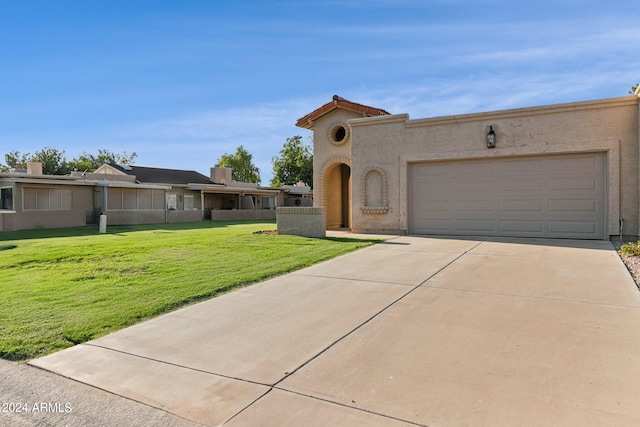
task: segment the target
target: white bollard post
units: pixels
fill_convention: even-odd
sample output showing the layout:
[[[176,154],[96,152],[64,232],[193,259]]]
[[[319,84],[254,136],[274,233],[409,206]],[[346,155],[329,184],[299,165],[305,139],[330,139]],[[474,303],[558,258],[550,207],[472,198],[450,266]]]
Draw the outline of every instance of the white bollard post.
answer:
[[[106,233],[107,223],[107,216],[105,215],[100,215],[99,230],[99,234],[104,234]]]

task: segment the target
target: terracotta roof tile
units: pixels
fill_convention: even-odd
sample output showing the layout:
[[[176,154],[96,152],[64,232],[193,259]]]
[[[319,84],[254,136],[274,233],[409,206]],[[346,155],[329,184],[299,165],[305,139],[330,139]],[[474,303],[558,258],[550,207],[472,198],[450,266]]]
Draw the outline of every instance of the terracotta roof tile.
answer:
[[[337,95],[334,95],[331,102],[327,103],[296,121],[296,126],[308,129],[314,129],[313,121],[335,109],[340,108],[361,113],[366,117],[386,115],[391,114],[385,110],[349,101]]]

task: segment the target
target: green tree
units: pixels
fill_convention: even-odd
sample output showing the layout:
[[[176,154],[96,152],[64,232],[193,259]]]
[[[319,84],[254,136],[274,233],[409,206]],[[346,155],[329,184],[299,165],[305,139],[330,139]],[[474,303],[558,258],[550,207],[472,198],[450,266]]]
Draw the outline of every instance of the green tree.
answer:
[[[217,167],[225,167],[232,168],[232,180],[239,182],[261,183],[259,168],[253,164],[252,157],[253,157],[241,144],[237,149],[235,154],[223,154],[215,165]]]
[[[635,85],[631,88],[631,89],[629,93],[631,94],[635,94],[635,92],[640,84],[640,83]]]
[[[43,174],[58,175],[64,175],[69,173],[71,169],[69,164],[64,157],[64,152],[50,147],[45,147],[31,155],[30,153],[22,154],[18,151],[15,150],[5,154],[6,166],[2,164],[2,169],[6,170],[10,168],[26,169],[28,162],[41,162],[42,164]]]
[[[64,156],[65,152],[51,147],[44,147],[42,150],[36,151],[31,160],[32,161],[42,162],[42,172],[46,175],[66,175],[70,173],[72,169],[70,164],[69,164]]]
[[[300,181],[311,187],[313,183],[313,157],[311,147],[303,144],[301,136],[295,136],[287,139],[278,156],[272,158],[273,170],[273,177],[270,182],[271,186],[278,187],[284,185],[294,185]]]
[[[5,159],[6,165],[0,165],[1,170],[8,170],[9,168],[26,169],[26,164],[30,161],[31,157],[30,153],[22,154],[18,151],[15,150],[5,154]]]
[[[78,157],[73,159],[71,163],[72,168],[81,171],[94,171],[102,165],[106,163],[117,164],[132,164],[137,156],[138,155],[134,152],[130,155],[125,152],[122,154],[113,153],[106,149],[99,149],[97,155],[89,154],[91,153],[84,152]]]
[[[46,147],[38,151],[33,155],[29,153],[23,154],[15,150],[5,154],[6,165],[0,164],[0,170],[5,171],[11,168],[25,169],[28,162],[35,161],[43,163],[43,174],[56,175],[68,175],[72,170],[93,171],[105,163],[133,164],[134,160],[138,155],[134,152],[130,155],[125,152],[122,154],[113,153],[105,149],[99,149],[97,155],[90,154],[85,152],[80,156],[69,162],[65,157],[65,152],[51,147]]]

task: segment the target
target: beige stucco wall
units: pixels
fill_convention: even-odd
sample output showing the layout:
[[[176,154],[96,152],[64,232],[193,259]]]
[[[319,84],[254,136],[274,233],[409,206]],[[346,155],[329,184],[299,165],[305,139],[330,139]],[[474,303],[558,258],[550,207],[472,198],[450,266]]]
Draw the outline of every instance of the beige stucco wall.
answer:
[[[92,211],[93,199],[93,187],[89,186],[72,186],[49,184],[43,182],[42,184],[36,183],[15,183],[13,187],[14,211],[10,213],[2,213],[2,225],[0,231],[13,231],[30,229],[74,227],[86,225],[86,219],[87,211]],[[23,210],[23,187],[50,189],[71,189],[71,210]]]
[[[351,120],[352,202],[353,231],[375,231],[408,232],[408,194],[407,175],[408,165],[412,162],[518,156],[562,153],[603,151],[607,153],[608,165],[608,226],[610,235],[619,234],[619,218],[624,218],[625,234],[638,235],[639,185],[639,146],[638,98],[634,96],[620,98],[429,119],[409,120],[409,115],[397,115]],[[364,204],[362,186],[366,173],[373,169],[381,171],[385,178],[388,210],[375,213],[363,213]],[[497,147],[489,150],[484,139],[491,124],[497,135]]]

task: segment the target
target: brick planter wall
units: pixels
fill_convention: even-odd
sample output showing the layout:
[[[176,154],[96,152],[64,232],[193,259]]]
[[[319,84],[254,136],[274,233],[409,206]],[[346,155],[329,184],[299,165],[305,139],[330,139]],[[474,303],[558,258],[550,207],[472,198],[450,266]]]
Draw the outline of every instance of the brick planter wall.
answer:
[[[300,236],[322,238],[326,237],[326,223],[325,208],[321,207],[277,207],[276,212],[277,228],[278,234],[298,235]]]

